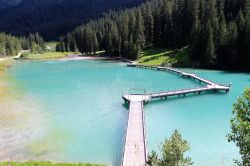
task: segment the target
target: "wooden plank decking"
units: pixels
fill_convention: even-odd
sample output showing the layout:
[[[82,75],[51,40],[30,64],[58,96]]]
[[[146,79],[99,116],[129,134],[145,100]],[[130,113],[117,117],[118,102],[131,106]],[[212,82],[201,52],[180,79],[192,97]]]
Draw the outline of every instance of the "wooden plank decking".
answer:
[[[197,80],[207,85],[203,86],[196,88],[196,87],[189,89],[180,89],[172,91],[166,91],[155,93],[149,93],[141,96],[144,98],[144,102],[147,102],[154,98],[160,98],[160,99],[169,97],[170,96],[185,96],[188,94],[200,94],[203,92],[207,92],[212,91],[216,92],[223,91],[227,93],[230,89],[231,88],[230,85],[221,85],[211,81],[203,78],[194,74],[185,72],[175,69],[167,67],[166,67],[146,66],[138,64],[134,64],[134,67],[138,67],[143,68],[162,70],[175,73],[183,77],[192,79]],[[130,95],[124,95],[123,98],[126,102],[129,102],[130,101],[129,96]]]
[[[144,123],[143,102],[144,101],[137,97],[139,96],[135,96],[134,98],[132,97],[130,101],[129,111],[129,115],[127,129],[126,138],[122,163],[122,166],[146,166],[147,154],[145,130]]]
[[[230,90],[230,84],[228,85],[222,85],[201,77],[195,74],[191,73],[183,72],[183,71],[168,67],[161,67],[153,66],[149,66],[138,64],[133,64],[132,68],[133,67],[136,67],[150,69],[156,70],[154,69],[166,71],[178,74],[179,75],[186,78],[189,78],[200,81],[201,82],[206,84],[205,88],[203,88],[203,91],[207,91],[204,89],[211,90],[221,90],[227,92]]]
[[[220,87],[219,85],[219,87],[212,85],[208,85],[204,87],[193,88],[189,89],[183,89],[172,91],[163,92],[148,94],[149,98],[159,98],[173,96],[184,96],[188,94],[201,94],[201,92],[210,91],[217,91],[222,90],[226,91],[227,89],[228,88],[224,89],[224,87]]]
[[[188,78],[194,79],[206,84],[205,86],[197,87],[199,88],[183,89],[179,90],[154,93],[147,94],[147,93],[139,95],[137,94],[131,94],[123,95],[123,99],[130,104],[129,109],[129,115],[127,129],[126,138],[123,155],[122,166],[146,166],[147,156],[146,134],[145,133],[145,125],[143,109],[143,104],[154,98],[166,98],[170,96],[184,96],[191,93],[195,94],[199,94],[205,91],[222,91],[229,92],[231,85],[221,85],[211,81],[198,76],[195,74],[183,72],[179,70],[167,67],[163,67],[149,66],[142,65],[132,62],[127,65],[131,67],[135,67],[146,68],[156,70],[162,70],[175,73],[183,77]]]

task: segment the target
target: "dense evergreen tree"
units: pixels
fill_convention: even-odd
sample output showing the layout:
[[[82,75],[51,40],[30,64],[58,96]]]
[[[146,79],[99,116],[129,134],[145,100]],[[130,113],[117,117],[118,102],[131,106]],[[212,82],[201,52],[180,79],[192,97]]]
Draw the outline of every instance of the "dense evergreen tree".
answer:
[[[66,49],[75,50],[73,46],[74,40],[79,51],[83,53],[92,53],[96,52],[97,48],[105,50],[107,55],[120,56],[133,60],[137,59],[143,48],[151,45],[172,48],[179,48],[189,45],[190,66],[235,69],[239,69],[250,70],[250,52],[249,48],[250,42],[250,0],[239,0],[241,1],[232,0],[151,0],[136,8],[114,12],[107,13],[101,18],[90,22],[77,28],[76,30],[63,37],[63,42],[65,43]]]
[[[60,38],[60,42],[55,49],[59,51],[79,51],[83,54],[95,54],[99,50],[105,50],[106,54],[112,56],[119,56],[133,60],[137,59],[143,49],[148,46],[152,46],[172,48],[180,48],[185,46],[189,46],[190,67],[202,67],[250,70],[250,46],[250,0],[149,0],[137,7],[130,9],[106,12],[98,19],[92,20]],[[21,38],[14,42],[14,39],[0,42],[0,53],[4,55],[16,54],[15,50],[26,49],[30,49],[34,52],[41,52],[46,49],[43,40],[38,33],[31,34],[26,38]],[[52,3],[58,4],[58,1]],[[20,45],[18,41],[22,41]],[[66,4],[66,1],[61,4]]]
[[[155,151],[151,151],[153,152],[148,156],[148,163],[146,163],[150,166],[188,166],[193,165],[192,159],[190,157],[186,157],[185,154],[186,152],[190,150],[190,148],[188,142],[182,138],[181,134],[176,130],[175,130],[171,136],[170,139],[166,139],[164,142],[160,147],[161,152],[161,156],[159,158]]]
[[[28,34],[30,35],[26,38],[21,38],[21,41],[22,49],[26,50],[30,50],[35,53],[39,53],[45,51],[46,49],[46,48],[43,38],[37,33],[33,34]]]
[[[8,35],[4,33],[0,33],[0,56],[12,56],[16,55],[22,50],[30,50],[33,52],[42,52],[46,50],[45,44],[42,37],[40,37],[38,33],[34,34],[30,34],[28,38],[20,37],[20,38],[12,36],[13,35]]]
[[[106,12],[110,10],[118,10],[122,8],[131,7],[141,4],[145,0],[14,0],[17,1],[22,1],[21,3],[5,10],[1,10],[1,0],[0,3],[0,31],[17,35],[23,35],[27,36],[31,33],[39,32],[46,40],[56,40],[59,36],[63,35],[91,19],[97,18],[102,16],[102,13]],[[7,2],[14,1],[12,0],[4,0]]]
[[[13,36],[2,33],[0,33],[0,57],[3,56],[12,56],[17,55],[20,50],[21,52],[22,47],[21,46],[21,40]]]
[[[207,63],[208,66],[214,64],[216,59],[215,51],[214,40],[213,34],[210,21],[208,21],[207,30],[206,35],[207,33],[207,43],[205,53],[204,63]]]
[[[147,45],[151,45],[153,42],[153,35],[154,25],[154,21],[153,16],[152,9],[148,4],[142,7],[142,14],[144,18],[144,23],[145,33],[144,31],[145,37],[145,44]]]

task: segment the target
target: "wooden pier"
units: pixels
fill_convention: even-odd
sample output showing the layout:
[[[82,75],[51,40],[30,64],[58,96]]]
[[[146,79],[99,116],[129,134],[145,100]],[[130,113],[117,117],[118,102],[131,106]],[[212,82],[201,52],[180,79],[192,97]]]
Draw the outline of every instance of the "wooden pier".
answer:
[[[207,86],[205,86],[208,91],[212,90],[219,91],[223,91],[228,92],[230,90],[231,86],[231,84],[225,85],[218,84],[214,82],[207,79],[201,77],[195,74],[191,73],[184,72],[173,68],[168,67],[164,67],[150,66],[138,64],[133,64],[132,68],[133,67],[137,67],[140,68],[156,70],[165,71],[177,74],[178,75],[185,78],[188,78],[199,81],[201,83],[203,83]],[[205,88],[204,90],[206,91]]]
[[[159,70],[164,71],[171,72],[181,76],[182,77],[191,79],[196,80],[206,85],[197,88],[183,89],[178,90],[161,92],[157,93],[145,93],[145,89],[143,94],[133,94],[129,93],[122,96],[125,102],[129,103],[129,115],[127,129],[126,138],[123,155],[122,166],[146,166],[147,156],[147,149],[145,129],[145,123],[143,109],[143,105],[153,99],[157,98],[162,99],[166,99],[171,96],[185,96],[189,94],[200,94],[203,92],[218,92],[222,91],[227,93],[230,89],[231,85],[222,85],[200,77],[195,74],[183,72],[179,70],[167,67],[163,67],[149,66],[141,65],[133,62],[128,64],[129,67],[137,67],[155,70]]]
[[[151,100],[152,99],[157,98],[161,99],[165,98],[165,99],[169,97],[170,96],[185,96],[189,94],[200,94],[203,92],[220,92],[222,91],[227,93],[230,89],[231,87],[230,83],[229,85],[224,85],[218,84],[209,80],[203,78],[198,76],[195,74],[185,72],[175,69],[167,67],[146,66],[145,65],[135,64],[133,64],[133,65],[134,67],[138,67],[143,68],[157,70],[165,71],[174,73],[182,77],[187,78],[188,78],[199,81],[200,83],[204,83],[206,85],[196,88],[186,89],[182,89],[171,91],[165,91],[157,93],[150,93],[143,95],[144,101],[145,102],[147,102]],[[124,98],[125,102],[129,102],[130,100],[128,95],[123,95],[123,100]]]
[[[170,96],[185,96],[189,94],[201,94],[203,92],[209,92],[209,91],[213,92],[226,91],[226,93],[229,89],[226,87],[219,86],[217,85],[208,85],[204,87],[193,88],[189,89],[184,89],[172,91],[163,92],[148,94],[148,98],[152,99],[155,98],[165,98],[165,99]]]
[[[122,166],[146,166],[147,156],[146,136],[145,131],[145,124],[143,108],[144,101],[141,95],[130,95],[129,115],[126,134],[126,138],[123,155]]]

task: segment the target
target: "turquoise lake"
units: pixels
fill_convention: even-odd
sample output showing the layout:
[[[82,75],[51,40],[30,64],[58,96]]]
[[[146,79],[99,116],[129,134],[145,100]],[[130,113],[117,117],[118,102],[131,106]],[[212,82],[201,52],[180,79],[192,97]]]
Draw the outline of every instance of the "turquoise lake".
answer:
[[[19,89],[13,92],[17,99],[16,106],[9,111],[13,113],[18,110],[19,117],[11,121],[1,122],[0,143],[0,160],[47,160],[69,162],[82,162],[101,163],[118,166],[121,159],[125,133],[128,111],[122,99],[122,94],[132,88],[143,88],[150,92],[156,92],[171,89],[187,88],[201,86],[198,82],[180,77],[170,73],[145,69],[129,68],[123,63],[117,63],[105,61],[84,60],[80,61],[18,61],[8,72],[11,77],[10,86]],[[186,154],[192,158],[194,165],[200,166],[233,165],[233,159],[239,158],[238,150],[233,143],[228,143],[226,136],[230,131],[230,119],[232,115],[232,105],[245,88],[250,86],[250,74],[220,71],[182,69],[221,83],[232,83],[232,89],[228,94],[222,93],[211,93],[193,96],[152,101],[145,106],[146,127],[149,151],[155,150],[159,151],[158,145],[172,134],[173,130],[178,129],[182,135],[190,144],[191,150]]]

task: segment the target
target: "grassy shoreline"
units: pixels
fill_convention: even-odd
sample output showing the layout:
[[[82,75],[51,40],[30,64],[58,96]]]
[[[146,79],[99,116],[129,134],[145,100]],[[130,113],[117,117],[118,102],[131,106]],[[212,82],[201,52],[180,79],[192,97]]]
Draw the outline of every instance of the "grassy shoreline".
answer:
[[[170,49],[163,48],[149,47],[144,50],[140,56],[136,61],[140,63],[140,64],[152,66],[168,65],[187,66],[189,63],[188,53],[187,51],[188,47],[186,47],[179,49],[172,50]]]
[[[73,59],[74,57],[75,55],[79,55],[78,59],[86,59],[86,57],[90,57],[98,59],[99,58],[107,58],[104,55],[104,51],[99,51],[94,55],[87,55],[85,56],[78,52],[62,52],[50,51],[46,51],[48,52],[38,53],[27,52],[23,54],[22,55],[20,58],[22,60],[46,60],[69,59]],[[74,56],[70,56],[68,55],[74,55]]]
[[[43,53],[24,53],[21,57],[21,59],[26,60],[43,60],[56,59],[65,58],[70,54],[77,54],[73,52],[45,52]]]
[[[59,163],[47,161],[34,161],[20,162],[16,162],[10,161],[12,162],[0,162],[0,166],[106,166],[104,165],[97,164],[83,163]]]

